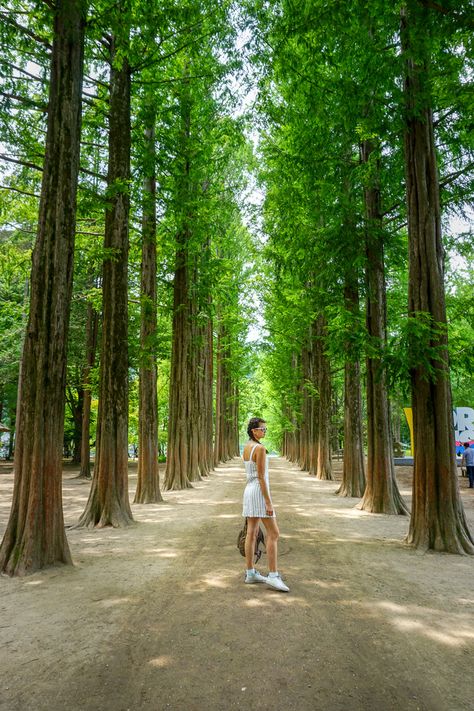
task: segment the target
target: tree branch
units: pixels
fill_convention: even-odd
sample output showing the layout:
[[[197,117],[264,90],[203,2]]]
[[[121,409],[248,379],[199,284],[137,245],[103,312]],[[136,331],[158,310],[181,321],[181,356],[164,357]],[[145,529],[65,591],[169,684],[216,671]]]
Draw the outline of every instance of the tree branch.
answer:
[[[9,17],[4,15],[5,22],[9,24],[32,39],[46,47],[48,50],[52,50],[52,45],[43,37],[42,37],[31,30],[18,23],[14,20]]]
[[[169,83],[187,81],[192,79],[209,78],[213,78],[214,75],[208,74],[201,75],[192,75],[184,77],[179,77],[167,79],[151,81],[138,80],[134,82],[137,85],[143,86],[148,85],[154,85],[167,84]]]
[[[466,166],[458,171],[450,174],[443,179],[440,183],[440,189],[445,187],[454,181],[459,177],[465,174],[471,170],[474,166],[474,162],[471,162]]]
[[[97,178],[105,182],[107,181],[107,176],[95,172],[82,167],[79,167],[79,172],[86,175]]]
[[[48,110],[48,106],[44,104],[20,95],[13,94],[6,92],[0,92],[0,96],[17,101],[26,105],[30,105],[30,108],[35,108],[45,114]]]
[[[33,163],[26,161],[22,159],[16,159],[12,157],[0,153],[0,159],[5,161],[10,162],[34,169],[42,172],[43,168]]]
[[[88,75],[84,75],[84,79],[93,84],[96,84],[101,86],[105,88],[108,88],[108,84],[99,79],[93,78]]]
[[[28,196],[34,197],[39,199],[40,195],[25,191],[22,190],[11,186],[0,185],[0,189],[18,192],[19,193]]]
[[[1,64],[21,73],[40,83],[47,84],[46,80],[40,77],[38,77],[22,68],[12,63],[2,59]],[[10,78],[15,79],[15,76]]]
[[[437,120],[433,121],[433,127],[435,128],[443,122],[450,116],[454,113],[456,113],[458,109],[456,108],[452,108],[451,110],[447,111],[444,115],[439,117]]]
[[[435,10],[440,13],[446,16],[450,16],[455,19],[461,22],[461,24],[469,28],[474,28],[474,20],[473,20],[466,16],[456,12],[451,8],[447,8],[438,2],[434,2],[434,0],[418,0],[422,6],[426,8]]]

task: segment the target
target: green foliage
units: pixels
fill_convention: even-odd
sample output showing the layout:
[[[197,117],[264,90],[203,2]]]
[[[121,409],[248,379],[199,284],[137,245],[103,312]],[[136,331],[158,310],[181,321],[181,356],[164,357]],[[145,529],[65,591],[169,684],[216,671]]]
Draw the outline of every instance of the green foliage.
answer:
[[[301,354],[316,318],[323,313],[329,328],[325,344],[337,390],[345,360],[377,355],[388,370],[392,394],[399,402],[408,398],[409,368],[422,367],[429,378],[434,376],[432,361],[445,334],[425,316],[407,319],[407,245],[402,134],[404,125],[399,3],[284,0],[273,2],[199,0],[123,3],[99,0],[90,6],[86,37],[84,94],[73,299],[68,360],[68,387],[73,394],[82,388],[87,304],[101,312],[101,271],[103,261],[116,255],[103,247],[104,217],[107,199],[125,191],[131,199],[129,271],[131,434],[136,438],[137,380],[141,354],[139,341],[141,232],[144,178],[154,174],[157,180],[158,335],[147,347],[158,358],[160,445],[166,441],[173,282],[178,240],[186,233],[188,266],[193,274],[192,294],[199,323],[224,328],[229,343],[228,364],[240,394],[242,427],[250,415],[261,414],[269,421],[269,441],[275,449],[283,431],[299,425],[302,393]],[[28,299],[27,284],[36,225],[46,126],[52,11],[47,3],[11,0],[3,16],[0,32],[2,175],[0,189],[0,394],[10,417],[14,417],[19,358]],[[430,89],[434,108],[444,224],[454,217],[469,217],[474,195],[474,151],[472,74],[474,65],[472,29],[468,21],[470,4],[445,2],[448,14],[425,8],[424,32],[414,40],[428,49],[433,62]],[[452,236],[447,228],[446,247],[452,262],[447,274],[449,355],[456,404],[474,403],[472,347],[474,331],[472,234]],[[131,41],[121,47],[115,62],[129,61],[132,74],[132,171],[130,181],[106,188],[108,153],[107,117],[109,100],[110,35],[131,26]],[[377,175],[380,181],[387,288],[388,343],[369,342],[363,314],[366,222],[363,193]],[[240,87],[259,88],[254,105],[245,115],[237,105]],[[361,307],[351,311],[343,296],[348,276],[360,292]],[[264,316],[265,331],[259,344],[247,344],[247,331]],[[373,141],[374,149],[368,162],[360,162],[359,147],[363,140]],[[265,195],[261,215],[250,207],[256,188]],[[156,156],[150,157],[144,134],[154,127]],[[96,397],[97,364],[92,377],[91,390]],[[257,156],[250,148],[260,134]],[[314,383],[303,384],[315,397]]]

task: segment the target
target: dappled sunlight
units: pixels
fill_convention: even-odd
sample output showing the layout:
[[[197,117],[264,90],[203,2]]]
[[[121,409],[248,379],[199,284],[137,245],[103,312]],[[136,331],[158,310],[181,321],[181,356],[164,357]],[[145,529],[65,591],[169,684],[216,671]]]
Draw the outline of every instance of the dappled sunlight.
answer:
[[[216,500],[209,502],[210,504],[214,506],[227,505],[233,505],[231,506],[239,505],[240,507],[241,502],[239,498],[239,500],[235,499],[228,499],[224,500]]]
[[[324,589],[342,589],[348,587],[347,583],[344,583],[340,581],[334,581],[336,582],[322,580],[318,579],[302,579],[301,582],[306,585],[312,585],[319,588]]]
[[[308,609],[311,605],[306,599],[295,595],[291,593],[282,593],[276,590],[273,590],[264,585],[257,585],[255,593],[260,596],[247,599],[243,599],[241,603],[244,607],[255,608],[272,608],[276,605],[283,608],[296,606]]]
[[[451,647],[464,647],[474,641],[474,620],[472,615],[467,613],[447,613],[438,609],[411,604],[401,605],[388,600],[374,600],[367,602],[353,600],[344,602],[365,611],[369,617],[381,617],[401,634],[420,635],[432,641]]]
[[[109,598],[105,598],[93,599],[92,601],[99,604],[100,607],[108,608],[115,607],[121,605],[133,603],[137,602],[136,598],[130,597],[111,597]]]
[[[187,593],[204,592],[210,589],[228,589],[235,579],[235,571],[230,571],[228,572],[224,572],[218,573],[214,572],[207,574],[198,580],[194,580],[190,582],[186,589]]]
[[[148,664],[153,667],[158,668],[164,668],[172,666],[174,662],[171,656],[167,655],[162,655],[153,659],[149,660]]]
[[[331,544],[342,543],[352,543],[367,546],[372,546],[376,545],[381,546],[393,546],[402,549],[406,549],[404,542],[398,538],[377,538],[372,535],[366,535],[355,532],[349,533],[344,537],[335,537],[331,539]],[[325,543],[330,543],[326,541]]]
[[[144,553],[156,555],[157,557],[164,558],[176,558],[179,556],[179,552],[171,551],[169,549],[157,548],[153,549],[145,548]]]
[[[370,513],[353,507],[348,509],[334,508],[324,508],[320,509],[321,512],[337,518],[346,518],[357,519],[366,516],[372,517],[374,515]]]
[[[246,607],[255,608],[260,607],[264,607],[268,605],[268,603],[261,599],[253,598],[248,600],[244,600],[243,603]]]

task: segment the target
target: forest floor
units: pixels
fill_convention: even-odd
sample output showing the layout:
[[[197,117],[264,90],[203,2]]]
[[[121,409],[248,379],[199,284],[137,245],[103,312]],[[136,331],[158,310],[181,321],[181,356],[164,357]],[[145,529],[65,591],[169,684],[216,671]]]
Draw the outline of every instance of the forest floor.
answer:
[[[243,561],[235,546],[241,524],[242,464],[235,459],[189,491],[165,493],[165,504],[132,506],[137,525],[127,529],[69,530],[68,535],[75,567],[51,569],[19,580],[0,576],[0,708],[4,711],[224,711],[235,709],[286,711],[460,711],[474,708],[473,666],[474,642],[474,561],[471,557],[417,553],[402,544],[409,524],[407,517],[366,514],[355,509],[356,500],[334,497],[335,482],[320,482],[281,459],[270,459],[272,493],[281,531],[279,568],[291,589],[289,594],[275,592],[264,585],[243,584]],[[84,508],[90,484],[74,478],[77,472],[66,466],[64,474],[65,525],[73,525]],[[0,535],[8,517],[12,485],[11,466],[0,466]],[[460,478],[463,501],[474,531],[474,494]],[[410,500],[411,468],[396,468],[402,494]],[[133,499],[137,469],[130,467],[130,492]],[[336,463],[336,478],[340,478],[341,462]]]

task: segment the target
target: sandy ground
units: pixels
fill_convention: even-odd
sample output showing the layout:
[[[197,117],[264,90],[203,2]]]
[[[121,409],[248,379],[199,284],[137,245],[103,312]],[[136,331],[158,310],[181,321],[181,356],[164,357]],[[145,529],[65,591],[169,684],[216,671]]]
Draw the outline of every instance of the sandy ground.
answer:
[[[76,567],[52,569],[23,579],[0,578],[0,709],[11,711],[162,711],[226,711],[230,709],[320,711],[457,711],[474,708],[473,666],[474,638],[474,560],[468,557],[416,553],[403,545],[408,518],[365,514],[353,508],[357,500],[336,498],[334,482],[319,482],[280,459],[270,460],[273,497],[281,531],[279,567],[292,592],[281,594],[260,585],[243,585],[243,561],[234,545],[241,522],[242,465],[238,460],[223,466],[192,490],[167,494],[164,505],[133,505],[137,526],[122,530],[72,531],[67,533]],[[84,505],[90,484],[73,478],[74,470],[64,470],[65,524],[74,524]],[[0,467],[0,534],[4,529],[10,505],[12,479],[9,467]],[[474,531],[474,494],[461,479],[462,496]],[[397,468],[402,492],[409,500],[411,470]],[[130,489],[133,498],[136,471],[131,466]]]

